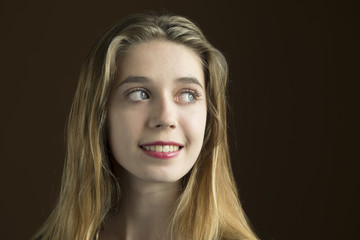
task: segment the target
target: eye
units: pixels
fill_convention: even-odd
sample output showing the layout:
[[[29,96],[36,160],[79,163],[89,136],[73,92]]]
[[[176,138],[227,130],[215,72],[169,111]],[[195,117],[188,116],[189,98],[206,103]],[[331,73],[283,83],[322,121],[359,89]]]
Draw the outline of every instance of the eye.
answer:
[[[149,98],[149,95],[146,90],[142,89],[135,89],[133,90],[127,94],[127,96],[130,100],[135,101],[141,101],[145,100]]]
[[[188,89],[181,92],[178,98],[179,101],[186,103],[195,103],[200,96],[201,96],[199,92],[195,90],[189,89]]]

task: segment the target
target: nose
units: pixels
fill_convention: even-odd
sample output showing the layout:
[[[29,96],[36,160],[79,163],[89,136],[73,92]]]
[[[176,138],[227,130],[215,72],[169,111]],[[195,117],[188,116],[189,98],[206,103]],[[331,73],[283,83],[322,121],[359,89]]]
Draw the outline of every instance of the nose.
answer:
[[[151,110],[149,121],[149,128],[165,129],[167,128],[174,129],[177,127],[176,106],[175,102],[170,98],[165,96],[161,96],[152,102],[150,112]]]

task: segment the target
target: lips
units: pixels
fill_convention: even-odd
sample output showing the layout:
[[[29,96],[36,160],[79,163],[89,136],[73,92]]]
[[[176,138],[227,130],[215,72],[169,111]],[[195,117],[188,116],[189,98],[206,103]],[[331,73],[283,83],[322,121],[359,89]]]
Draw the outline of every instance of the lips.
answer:
[[[163,152],[167,153],[168,152],[173,152],[179,150],[179,146],[173,145],[153,145],[149,146],[142,146],[140,147],[148,151]]]
[[[179,143],[173,142],[168,142],[158,141],[156,142],[146,143],[139,146],[146,155],[156,158],[166,159],[175,157],[180,154],[181,151],[183,147],[183,145]]]

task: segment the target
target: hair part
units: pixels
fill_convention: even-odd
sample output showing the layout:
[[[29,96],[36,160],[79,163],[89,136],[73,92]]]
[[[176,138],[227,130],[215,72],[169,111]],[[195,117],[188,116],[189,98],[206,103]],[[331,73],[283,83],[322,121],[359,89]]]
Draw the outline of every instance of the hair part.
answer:
[[[204,67],[207,108],[207,120],[203,148],[193,168],[182,180],[182,192],[174,208],[172,220],[169,227],[171,239],[181,240],[196,239],[258,239],[250,227],[240,203],[231,167],[227,140],[226,109],[226,89],[228,74],[228,67],[224,56],[208,42],[198,26],[186,18],[174,15],[136,14],[128,17],[109,30],[91,50],[82,69],[67,125],[67,152],[59,200],[52,214],[36,236],[42,236],[43,240],[49,239],[56,240],[65,239],[92,240],[110,212],[121,197],[121,188],[111,167],[107,144],[106,123],[109,97],[115,83],[116,67],[117,58],[134,45],[158,39],[181,44],[193,49],[201,58]]]

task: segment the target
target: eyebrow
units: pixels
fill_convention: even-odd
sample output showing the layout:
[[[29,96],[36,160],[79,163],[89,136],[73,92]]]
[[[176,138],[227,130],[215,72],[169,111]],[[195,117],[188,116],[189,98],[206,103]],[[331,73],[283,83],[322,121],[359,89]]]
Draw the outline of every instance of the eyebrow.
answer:
[[[152,80],[146,77],[142,76],[128,76],[122,81],[121,81],[117,87],[118,88],[123,85],[125,84],[132,83],[147,83],[152,81]],[[185,83],[189,83],[199,85],[203,90],[203,86],[202,85],[197,78],[193,77],[181,77],[176,79],[177,82]]]
[[[127,77],[122,81],[118,84],[117,88],[118,88],[123,85],[129,83],[143,83],[152,81],[148,78],[141,76],[129,76]]]
[[[203,86],[202,85],[197,78],[193,77],[182,77],[175,80],[182,83],[190,83],[199,85],[203,90]]]

